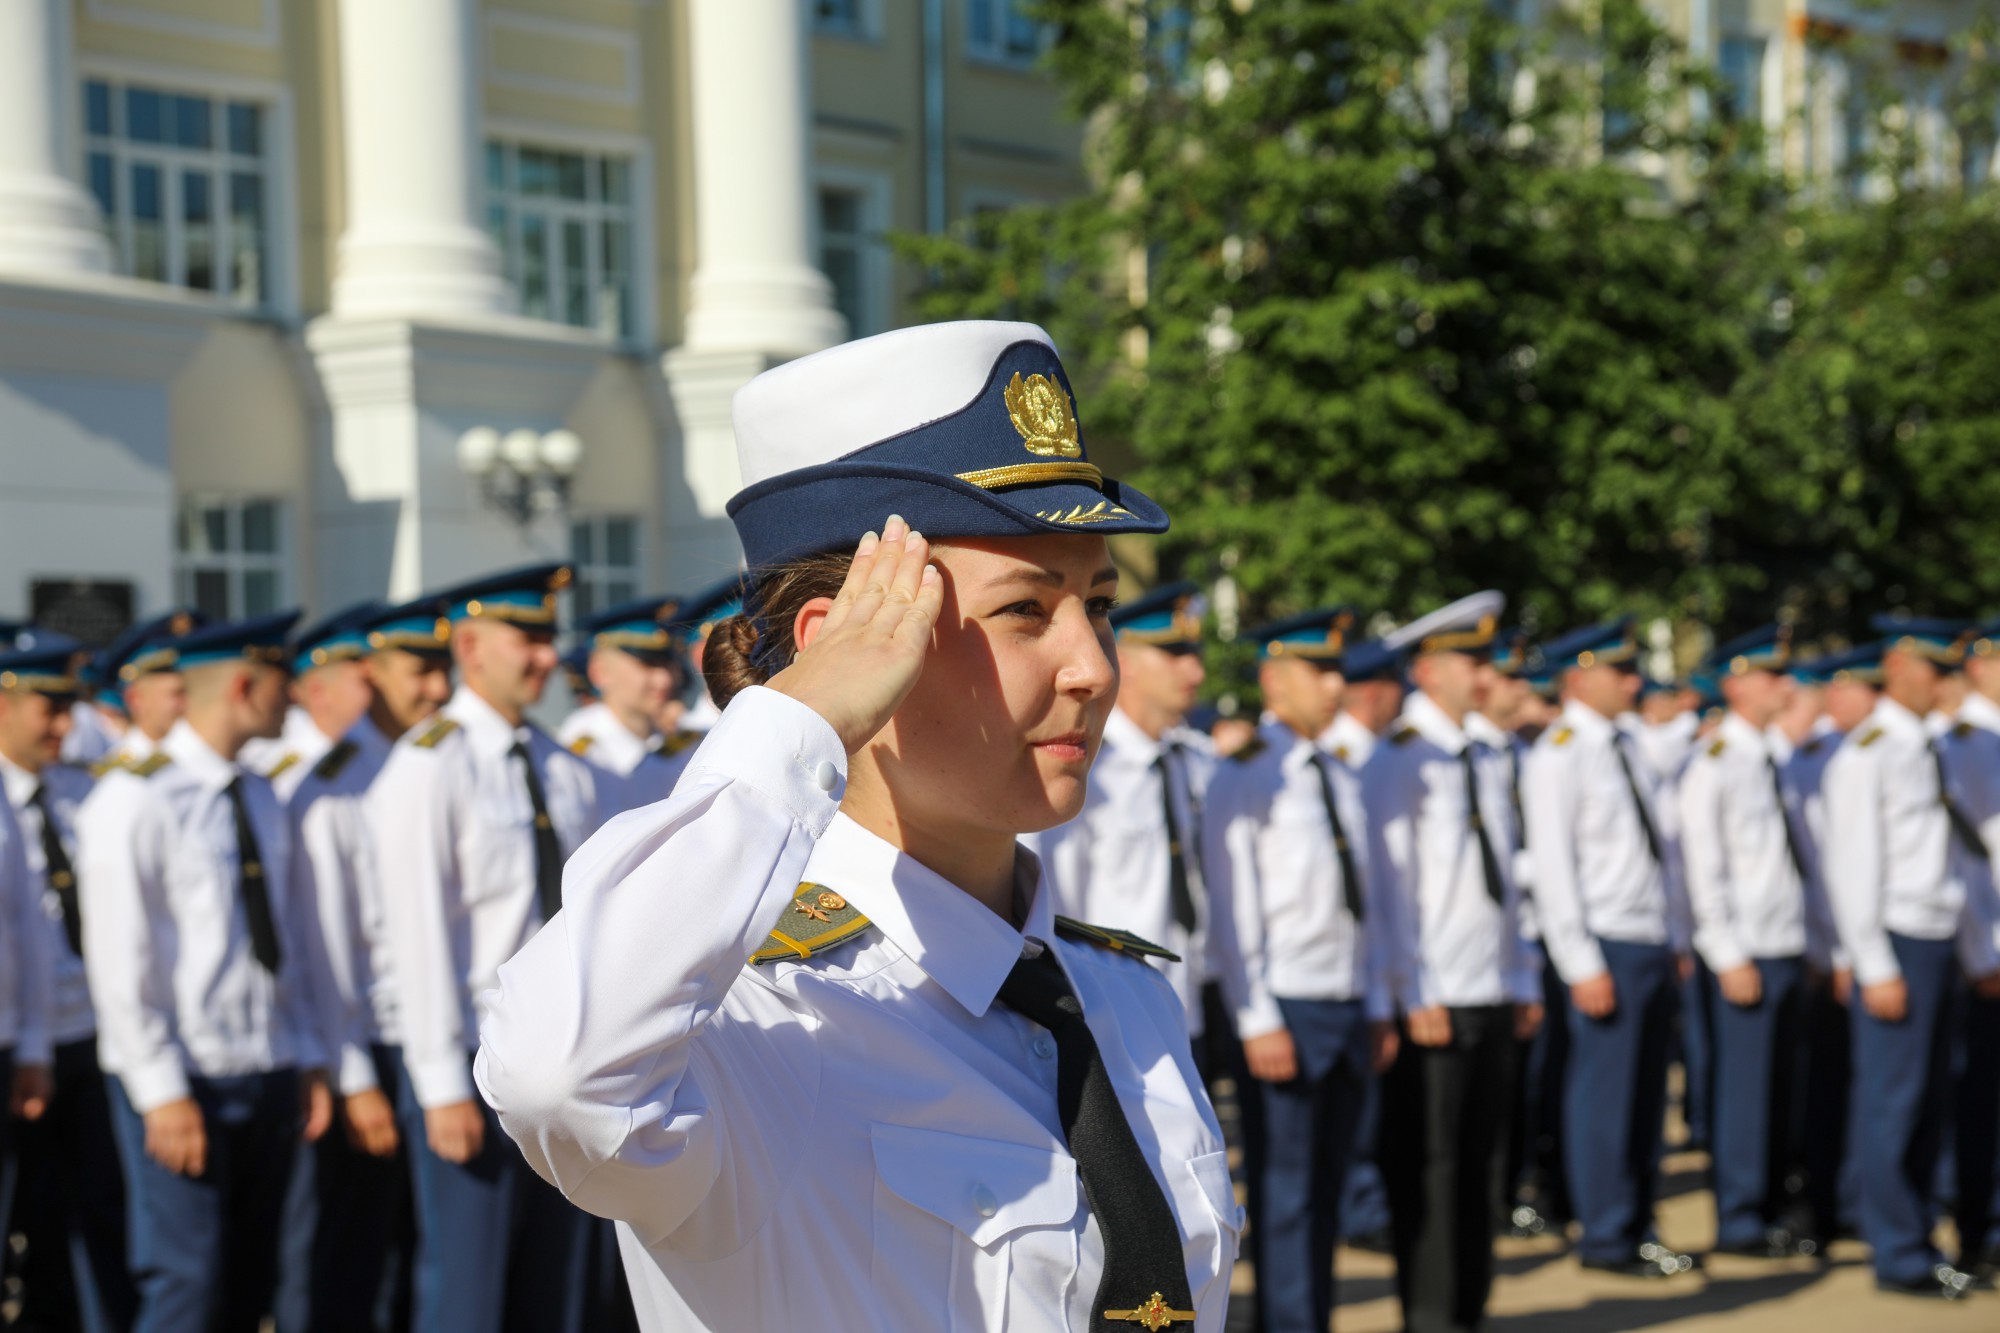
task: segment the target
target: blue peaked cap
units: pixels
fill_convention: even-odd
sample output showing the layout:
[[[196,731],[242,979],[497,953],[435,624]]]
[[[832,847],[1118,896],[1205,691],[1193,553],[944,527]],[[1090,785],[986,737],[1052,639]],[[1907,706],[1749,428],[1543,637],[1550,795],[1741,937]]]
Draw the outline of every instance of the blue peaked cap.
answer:
[[[1792,627],[1787,623],[1773,622],[1756,628],[1715,646],[1702,660],[1701,668],[1714,676],[1742,674],[1759,670],[1777,672],[1786,672],[1792,658]]]
[[[1975,632],[1971,621],[1909,617],[1885,614],[1872,617],[1871,628],[1887,637],[1883,650],[1900,649],[1912,652],[1947,670],[1955,670],[1962,666],[1968,645]]]
[[[0,690],[24,690],[57,696],[73,696],[82,690],[79,672],[88,655],[72,639],[68,646],[39,645],[33,648],[0,654]]]
[[[291,669],[296,673],[342,661],[358,659],[366,652],[366,624],[380,608],[380,604],[372,600],[347,607],[306,627],[293,637]]]
[[[1407,665],[1405,652],[1378,639],[1374,639],[1354,644],[1345,650],[1342,660],[1342,673],[1350,682],[1401,679]]]
[[[217,622],[187,634],[174,643],[178,670],[225,661],[242,660],[288,668],[291,661],[287,639],[302,614],[297,609],[237,621]]]
[[[681,612],[679,599],[669,596],[654,596],[629,601],[605,609],[580,621],[577,627],[588,650],[617,649],[656,665],[664,665],[678,654],[672,628]]]
[[[498,620],[532,630],[553,630],[556,623],[556,594],[571,583],[573,576],[571,565],[547,562],[484,575],[437,591],[434,595],[443,605],[444,617],[454,623],[465,620]]]
[[[1628,616],[1574,630],[1544,644],[1541,650],[1544,670],[1553,676],[1569,668],[1597,665],[1624,665],[1636,663],[1641,648],[1634,633],[1635,619]]]
[[[1264,625],[1250,631],[1248,637],[1259,645],[1260,656],[1264,658],[1295,657],[1330,664],[1338,664],[1343,657],[1356,616],[1351,607],[1337,606],[1320,608]]]
[[[744,576],[737,574],[681,599],[678,617],[669,627],[669,631],[685,642],[704,640],[715,624],[741,613],[744,602]]]
[[[1114,608],[1109,618],[1118,641],[1167,647],[1199,647],[1202,637],[1203,608],[1198,584],[1190,582],[1179,582],[1157,588],[1138,598]]]
[[[1807,661],[1795,663],[1790,673],[1796,678],[1813,684],[1827,684],[1839,681],[1849,681],[1880,686],[1882,679],[1881,663],[1887,644],[1880,642],[1873,642],[1822,655]]]
[[[86,680],[95,688],[111,696],[113,701],[122,704],[116,693],[123,685],[153,672],[175,669],[176,662],[175,641],[207,623],[206,617],[193,608],[177,608],[161,615],[132,625],[92,658],[86,669]]]

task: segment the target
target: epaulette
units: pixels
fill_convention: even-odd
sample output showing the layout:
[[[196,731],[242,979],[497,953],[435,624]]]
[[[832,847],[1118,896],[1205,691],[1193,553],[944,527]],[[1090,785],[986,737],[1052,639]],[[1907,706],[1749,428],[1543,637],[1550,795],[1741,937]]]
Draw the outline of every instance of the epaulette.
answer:
[[[1343,762],[1347,761],[1350,754],[1349,747],[1343,744],[1335,747],[1332,751],[1332,757]]]
[[[1823,744],[1822,738],[1814,738],[1804,743],[1800,748],[1805,754],[1816,755]]]
[[[801,885],[777,929],[771,931],[765,946],[752,954],[749,961],[754,964],[787,960],[802,960],[832,948],[871,928],[872,923],[839,894],[812,882]]]
[[[1884,732],[1880,726],[1871,729],[1859,738],[1856,743],[1861,748],[1866,748],[1880,739]]]
[[[1560,747],[1569,743],[1574,737],[1574,731],[1566,726],[1556,731],[1551,740],[1552,745]]]
[[[1390,738],[1392,744],[1399,746],[1406,745],[1419,736],[1419,731],[1415,727],[1404,726],[1393,733]]]
[[[445,718],[437,721],[421,736],[412,743],[418,748],[430,749],[434,748],[459,728],[459,724],[451,719]]]
[[[149,778],[170,765],[172,761],[170,757],[163,753],[156,752],[142,761],[125,763],[126,769],[140,778]]]
[[[1054,924],[1059,935],[1089,943],[1115,951],[1179,962],[1181,958],[1169,950],[1126,931],[1093,925],[1060,915],[1054,917]]]
[[[706,733],[694,731],[676,733],[662,739],[657,752],[665,757],[676,757],[703,741]]]
[[[1952,733],[1955,738],[1962,740],[1971,736],[1975,729],[1971,723],[1960,720],[1952,729]]]
[[[1727,747],[1725,739],[1717,738],[1707,749],[1708,756],[1712,758],[1720,757],[1725,751]]]
[[[592,748],[595,738],[588,734],[582,734],[575,738],[567,747],[572,754],[582,757]]]
[[[300,762],[302,756],[296,751],[289,751],[274,765],[264,775],[267,781],[275,781],[283,774]]]
[[[334,744],[315,766],[311,775],[322,781],[334,780],[359,752],[360,747],[352,740],[344,738]]]
[[[1260,734],[1254,736],[1229,757],[1233,763],[1248,763],[1264,753],[1268,748],[1268,741]]]
[[[89,765],[87,772],[94,779],[101,779],[115,769],[127,767],[125,759],[120,753],[114,753],[106,755]]]

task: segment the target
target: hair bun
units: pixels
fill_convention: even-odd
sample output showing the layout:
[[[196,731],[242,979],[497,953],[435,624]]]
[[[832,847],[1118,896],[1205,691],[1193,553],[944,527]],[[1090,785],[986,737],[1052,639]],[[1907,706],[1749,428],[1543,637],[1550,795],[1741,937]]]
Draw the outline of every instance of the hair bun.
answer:
[[[769,677],[755,662],[759,634],[754,621],[746,613],[739,613],[714,625],[706,641],[703,653],[702,670],[711,697],[718,708],[726,708],[735,695],[752,686],[765,684]]]

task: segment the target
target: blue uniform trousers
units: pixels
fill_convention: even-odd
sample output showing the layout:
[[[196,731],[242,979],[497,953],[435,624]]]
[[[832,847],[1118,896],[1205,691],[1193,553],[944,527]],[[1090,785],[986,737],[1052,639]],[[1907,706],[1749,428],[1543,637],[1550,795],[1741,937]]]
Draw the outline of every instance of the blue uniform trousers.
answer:
[[[114,1124],[124,1171],[129,1221],[129,1259],[141,1300],[134,1333],[254,1333],[269,1310],[275,1284],[277,1246],[292,1149],[301,1128],[297,1074],[289,1070],[215,1078],[189,1077],[190,1094],[201,1109],[208,1146],[204,1173],[195,1179],[171,1172],[146,1154],[144,1121],[117,1080],[109,1080]]]
[[[1858,1226],[1859,1171],[1857,1153],[1849,1147],[1859,1125],[1851,1115],[1852,1067],[1851,1016],[1848,1007],[1835,999],[1831,983],[1811,989],[1806,1006],[1808,1061],[1804,1142],[1807,1200],[1817,1238],[1824,1244]]]
[[[1970,1268],[1985,1260],[2000,1258],[2000,1168],[2000,1066],[2000,1001],[1969,994],[1965,1006],[1964,1061],[1957,1106],[1956,1220],[1960,1241],[1960,1266]]]
[[[298,1144],[286,1206],[276,1318],[281,1333],[384,1333],[395,1325],[396,1272],[391,1262],[393,1252],[408,1233],[401,1221],[407,1205],[409,1171],[402,1146],[390,1157],[375,1157],[352,1145],[339,1121],[315,1144]],[[372,1055],[381,1091],[396,1104],[399,1068],[386,1047],[376,1047]]]
[[[1544,1010],[1543,1022],[1521,1052],[1513,1145],[1510,1154],[1507,1203],[1518,1200],[1532,1205],[1558,1231],[1573,1216],[1564,1157],[1563,1115],[1569,1048],[1569,990],[1554,968],[1543,959],[1540,970]]]
[[[1908,990],[1908,1010],[1902,1022],[1886,1023],[1869,1016],[1857,993],[1853,1000],[1854,1068],[1853,1112],[1864,1129],[1856,1140],[1861,1158],[1861,1216],[1863,1237],[1872,1248],[1874,1270],[1880,1281],[1899,1284],[1923,1282],[1941,1257],[1929,1240],[1933,1221],[1933,1193],[1945,1103],[1949,1088],[1949,1006],[1957,972],[1953,940],[1918,940],[1891,933],[1890,940]]]
[[[1712,1149],[1716,1108],[1717,1055],[1715,1026],[1717,997],[1712,973],[1697,955],[1691,976],[1679,985],[1680,1022],[1677,1029],[1684,1077],[1683,1109],[1691,1148]]]
[[[13,1213],[14,1229],[26,1237],[21,1323],[27,1327],[76,1328],[85,1333],[126,1333],[136,1316],[138,1297],[128,1269],[126,1201],[109,1101],[93,1037],[54,1048],[55,1092],[42,1119],[20,1125],[21,1176]]]
[[[1265,1333],[1322,1333],[1329,1326],[1334,1302],[1333,1258],[1339,1235],[1339,1205],[1370,1067],[1368,1028],[1361,1002],[1279,998],[1279,1004],[1296,1049],[1299,1076],[1284,1084],[1261,1083],[1267,1148],[1255,1227],[1263,1234],[1258,1271],[1258,1296]]]
[[[430,1149],[423,1114],[398,1056],[399,1118],[409,1157],[418,1230],[413,1295],[413,1327],[425,1333],[581,1333],[589,1276],[589,1218],[538,1177],[503,1131],[493,1110],[480,1103],[486,1124],[482,1152],[464,1165],[447,1162]]]
[[[1340,1210],[1342,1237],[1350,1240],[1386,1232],[1390,1224],[1388,1201],[1379,1159],[1383,1097],[1382,1081],[1371,1072],[1364,1081],[1363,1100],[1343,1188]]]
[[[1616,1010],[1604,1020],[1593,1019],[1572,1008],[1565,1124],[1569,1189],[1582,1230],[1577,1250],[1581,1258],[1613,1262],[1628,1261],[1651,1236],[1665,1110],[1668,1055],[1678,988],[1674,955],[1666,945],[1599,940],[1616,993]]]
[[[1745,1008],[1728,1002],[1710,973],[1715,1040],[1713,1146],[1718,1245],[1758,1245],[1770,1227],[1784,1220],[1786,1177],[1797,1156],[1791,1133],[1796,1096],[1800,1024],[1805,969],[1802,957],[1753,960],[1762,980],[1761,1000]]]

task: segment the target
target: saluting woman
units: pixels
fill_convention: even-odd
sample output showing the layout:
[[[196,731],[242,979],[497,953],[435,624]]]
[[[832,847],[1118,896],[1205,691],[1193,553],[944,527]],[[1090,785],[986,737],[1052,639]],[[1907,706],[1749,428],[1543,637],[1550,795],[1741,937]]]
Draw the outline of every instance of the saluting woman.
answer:
[[[1165,530],[1159,507],[1087,462],[1067,379],[1045,332],[1024,324],[964,323],[921,327],[849,344],[769,371],[739,393],[733,412],[746,488],[729,505],[751,568],[745,613],[710,636],[704,670],[724,713],[669,800],[616,818],[570,860],[561,912],[499,975],[477,1061],[478,1083],[534,1167],[583,1208],[616,1220],[642,1323],[648,1330],[1221,1329],[1240,1224],[1218,1128],[1194,1071],[1177,998],[1133,936],[1055,919],[1038,863],[1015,839],[1074,817],[1118,682],[1108,617],[1117,581],[1104,534]]]

